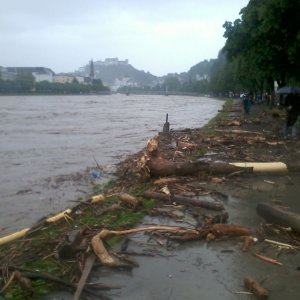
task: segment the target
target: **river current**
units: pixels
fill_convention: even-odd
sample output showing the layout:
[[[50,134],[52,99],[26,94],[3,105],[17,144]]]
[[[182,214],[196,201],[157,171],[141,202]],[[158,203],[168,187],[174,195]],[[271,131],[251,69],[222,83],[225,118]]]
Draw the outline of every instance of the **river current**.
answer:
[[[102,96],[4,96],[0,97],[0,210],[0,235],[30,226],[41,217],[56,213],[66,208],[74,206],[74,201],[84,197],[91,192],[92,183],[104,181],[112,170],[114,165],[127,155],[134,153],[142,149],[146,144],[147,140],[161,131],[167,114],[169,114],[170,129],[177,129],[201,127],[209,121],[221,107],[224,102],[213,99],[187,96],[129,95],[114,94]],[[99,178],[93,178],[93,169],[99,164],[102,170]]]

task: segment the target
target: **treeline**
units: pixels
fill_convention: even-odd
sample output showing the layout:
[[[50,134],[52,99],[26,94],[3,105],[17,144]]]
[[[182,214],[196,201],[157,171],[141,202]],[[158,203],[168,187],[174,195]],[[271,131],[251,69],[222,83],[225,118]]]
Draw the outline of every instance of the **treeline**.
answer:
[[[64,94],[79,94],[102,93],[106,93],[111,92],[109,88],[103,85],[102,81],[99,79],[94,80],[92,84],[80,84],[76,79],[71,83],[64,83],[66,84],[58,83],[51,83],[47,81],[35,82],[34,77],[29,73],[19,73],[14,80],[4,80],[0,78],[0,94]]]
[[[212,71],[211,80],[211,87],[213,92],[218,93],[227,91],[242,90],[246,90],[252,93],[258,93],[265,91],[274,92],[274,81],[280,87],[290,84],[299,84],[300,80],[300,0],[250,0],[247,6],[241,10],[240,15],[241,17],[233,22],[226,22],[223,26],[225,30],[224,36],[226,40],[225,46],[221,51]]]

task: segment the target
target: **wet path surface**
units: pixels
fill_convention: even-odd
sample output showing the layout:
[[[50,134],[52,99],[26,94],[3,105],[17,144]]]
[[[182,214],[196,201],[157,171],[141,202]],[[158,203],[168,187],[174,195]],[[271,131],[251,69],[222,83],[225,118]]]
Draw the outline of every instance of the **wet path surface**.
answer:
[[[169,120],[171,129],[190,128],[201,127],[216,114],[222,105],[221,101],[197,97],[173,96],[108,95],[104,96],[22,96],[0,97],[0,154],[0,235],[11,232],[29,226],[41,217],[58,212],[75,204],[73,200],[86,197],[87,193],[91,192],[91,186],[94,181],[89,173],[90,169],[96,166],[95,159],[104,170],[103,176],[97,182],[104,182],[106,176],[113,170],[113,166],[125,155],[137,152],[143,148],[147,140],[162,130],[166,113],[169,113]]]
[[[299,251],[283,251],[273,246],[268,246],[264,243],[254,246],[246,252],[242,252],[243,242],[239,239],[227,239],[208,242],[204,240],[179,244],[175,242],[167,243],[165,239],[142,233],[127,235],[127,252],[150,253],[155,256],[130,256],[140,265],[131,271],[111,269],[99,265],[94,267],[88,282],[99,282],[113,286],[118,286],[122,288],[103,292],[110,299],[135,300],[143,299],[148,300],[191,300],[200,299],[207,300],[258,299],[254,296],[237,293],[246,291],[243,281],[246,276],[251,276],[257,279],[270,293],[270,300],[297,300],[300,292],[300,274],[299,267],[300,255]],[[277,176],[264,175],[239,177],[234,185],[210,185],[211,188],[217,188],[228,195],[228,199],[224,201],[225,208],[229,215],[228,223],[245,225],[255,232],[263,220],[256,214],[256,205],[261,202],[281,201],[285,205],[293,207],[299,207],[298,197],[299,191],[300,174],[290,174]],[[188,223],[178,222],[165,217],[154,217],[146,216],[141,227],[156,225],[185,226],[193,228],[190,217]],[[268,252],[270,256],[277,258],[284,266],[279,266],[263,262],[252,255],[253,251]],[[73,299],[73,295],[66,292],[61,292],[45,297],[44,300]]]
[[[136,257],[140,267],[133,269],[133,272],[105,272],[100,268],[95,271],[94,279],[109,284],[117,284],[125,286],[119,291],[109,292],[113,299],[145,299],[149,300],[180,299],[192,300],[202,299],[230,300],[235,299],[257,299],[253,296],[233,293],[246,291],[242,280],[248,276],[252,276],[262,283],[270,293],[269,299],[276,300],[296,300],[300,292],[300,274],[299,267],[300,255],[299,251],[282,252],[276,247],[260,245],[255,250],[265,251],[268,247],[270,255],[275,256],[284,266],[278,266],[261,261],[252,255],[253,249],[245,253],[241,251],[243,243],[238,239],[208,242],[204,241],[191,242],[170,246],[160,245],[146,234],[132,235],[128,250],[139,252],[146,248],[160,250],[155,257]],[[265,175],[244,177],[237,181],[235,188],[218,185],[214,186],[229,196],[225,203],[225,208],[229,215],[228,223],[245,225],[255,232],[262,220],[256,213],[256,205],[263,201],[268,202],[276,200],[281,201],[287,206],[299,208],[299,190],[300,174],[289,174],[289,176],[273,176]],[[151,224],[183,226],[182,222],[175,223],[165,218],[160,219],[147,217],[143,223]]]

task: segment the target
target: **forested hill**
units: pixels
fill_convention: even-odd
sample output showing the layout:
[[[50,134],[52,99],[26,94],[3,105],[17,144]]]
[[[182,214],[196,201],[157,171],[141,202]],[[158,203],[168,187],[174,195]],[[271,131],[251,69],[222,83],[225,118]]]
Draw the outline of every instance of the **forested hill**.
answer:
[[[150,85],[157,80],[157,77],[148,72],[141,71],[136,69],[130,64],[120,64],[102,65],[98,65],[94,65],[95,74],[95,78],[101,79],[105,83],[109,85],[113,85],[116,79],[123,80],[127,78],[132,82],[134,82],[141,86],[145,86]],[[90,67],[88,64],[77,72],[81,75],[89,76],[88,75],[90,71]]]
[[[194,80],[205,79],[211,74],[211,70],[213,66],[216,59],[211,59],[208,61],[209,60],[205,60],[191,67],[189,71],[188,72],[188,76],[190,80]]]

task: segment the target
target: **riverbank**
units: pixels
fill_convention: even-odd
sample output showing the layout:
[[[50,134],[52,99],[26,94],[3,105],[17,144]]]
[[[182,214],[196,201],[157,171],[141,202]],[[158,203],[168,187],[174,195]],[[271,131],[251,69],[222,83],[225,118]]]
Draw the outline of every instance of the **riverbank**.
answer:
[[[221,172],[217,174],[200,170],[191,174],[154,177],[144,161],[146,149],[119,163],[116,180],[105,187],[97,187],[94,192],[99,201],[95,203],[88,201],[79,204],[71,214],[65,215],[65,219],[53,224],[39,222],[32,233],[17,241],[1,246],[1,265],[6,282],[9,287],[4,291],[6,299],[26,299],[32,292],[36,298],[58,287],[53,278],[43,278],[44,272],[66,280],[62,283],[66,289],[66,284],[78,282],[84,267],[86,259],[91,252],[91,239],[104,228],[112,230],[123,230],[135,228],[144,219],[142,227],[157,225],[169,225],[199,231],[209,225],[220,213],[189,205],[184,205],[173,196],[194,198],[214,204],[222,204],[228,216],[221,220],[248,228],[251,235],[259,239],[259,243],[255,244],[245,253],[241,251],[243,244],[240,238],[224,237],[215,234],[196,237],[196,241],[185,245],[185,254],[196,248],[204,255],[208,253],[228,253],[221,261],[201,262],[212,264],[212,268],[204,269],[212,295],[207,290],[203,299],[232,299],[234,292],[242,288],[238,281],[243,281],[243,270],[249,271],[260,280],[267,278],[265,285],[270,291],[273,299],[292,299],[300,291],[296,284],[299,272],[295,263],[300,254],[295,249],[287,251],[265,246],[263,237],[276,235],[276,239],[299,247],[300,243],[298,236],[275,227],[266,227],[254,210],[258,202],[283,203],[299,212],[299,205],[295,196],[300,191],[297,185],[300,158],[299,141],[288,141],[281,139],[281,130],[284,120],[284,112],[277,109],[271,109],[261,106],[255,106],[249,116],[244,116],[239,102],[229,102],[218,116],[202,129],[188,129],[177,131],[172,131],[167,135],[159,135],[156,139],[159,152],[165,161],[174,163],[201,162],[209,163],[218,161],[233,162],[284,162],[289,166],[289,172],[282,175],[244,173],[239,170],[225,174]],[[151,245],[152,252],[135,249],[135,254],[146,255],[154,255],[154,261],[158,264],[156,269],[161,269],[163,265],[158,256],[167,256],[170,249],[185,261],[185,270],[180,277],[181,289],[175,290],[179,285],[172,274],[160,284],[166,284],[165,280],[173,279],[173,295],[170,299],[192,299],[204,292],[195,288],[186,296],[183,292],[193,281],[189,275],[198,276],[199,267],[194,270],[187,260],[180,252],[182,247],[180,239],[151,234],[151,236],[138,236],[136,242],[149,246],[151,240],[156,246]],[[121,257],[126,251],[133,238],[126,238],[118,249],[113,249],[114,245],[119,245],[120,238],[116,236],[105,241],[106,248],[111,252],[120,252],[114,256],[124,262],[114,272],[121,268],[132,269],[134,264],[130,259]],[[160,290],[153,277],[149,282],[141,282],[135,292],[125,288],[121,289],[121,296],[110,292],[101,292],[103,298],[108,297],[127,299],[138,299],[137,289]],[[280,253],[280,258],[288,267],[283,266],[280,270],[259,261],[250,254],[258,250],[276,258]],[[143,196],[146,190],[156,193],[172,194],[168,202]],[[213,277],[217,268],[224,270],[231,264],[237,275],[227,273],[221,276],[222,285]],[[22,280],[15,276],[17,269],[26,278],[40,278],[32,281],[32,288],[25,284],[25,291],[21,291]],[[137,200],[127,201],[120,198],[121,193],[131,194]],[[168,299],[164,292],[160,291],[154,299]],[[227,255],[231,250],[235,255],[236,261]],[[283,292],[279,292],[277,286],[284,286]],[[147,273],[149,269],[143,269],[141,262],[140,269]],[[104,277],[94,273],[93,277]],[[275,281],[271,275],[276,272]],[[95,268],[99,267],[99,263],[94,263]],[[215,296],[214,291],[223,296]],[[231,285],[228,292],[228,279]],[[131,286],[127,279],[126,285]]]

